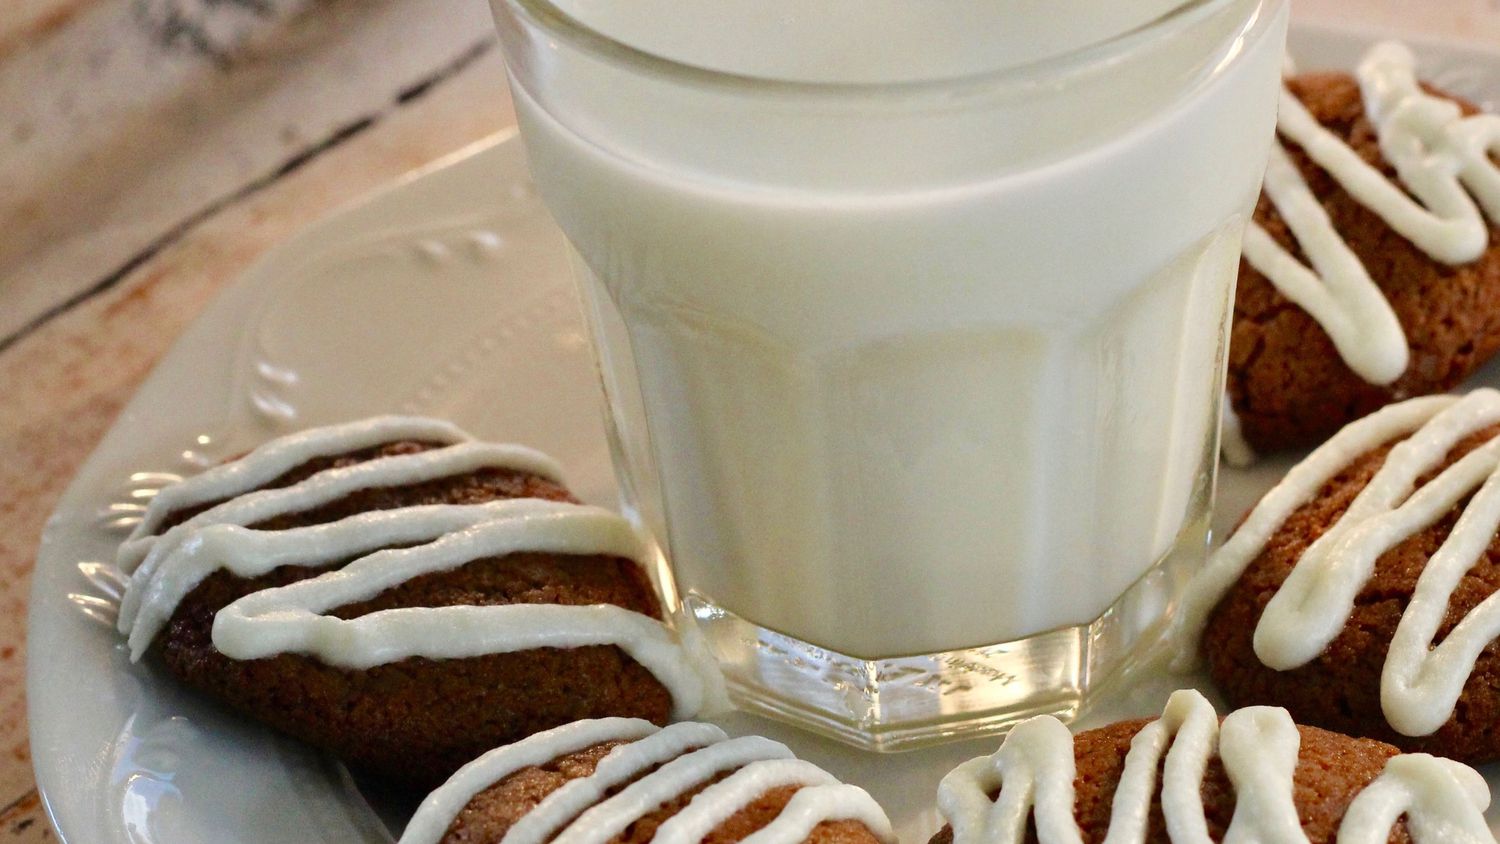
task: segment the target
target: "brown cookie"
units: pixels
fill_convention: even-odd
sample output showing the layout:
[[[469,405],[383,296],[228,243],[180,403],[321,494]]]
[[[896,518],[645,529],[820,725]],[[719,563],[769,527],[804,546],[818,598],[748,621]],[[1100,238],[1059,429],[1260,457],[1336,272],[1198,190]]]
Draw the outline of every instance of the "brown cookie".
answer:
[[[615,646],[545,649],[445,660],[410,658],[361,670],[339,669],[298,653],[244,661],[223,656],[211,643],[215,613],[244,595],[316,576],[331,569],[285,566],[259,577],[245,578],[220,569],[203,580],[180,603],[153,646],[169,672],[183,682],[280,731],[334,753],[355,768],[400,785],[427,790],[486,749],[580,718],[620,714],[665,723],[672,710],[671,696],[652,675]],[[660,620],[661,610],[651,584],[634,560],[518,552],[504,557],[476,559],[452,570],[423,575],[386,590],[373,599],[336,608],[330,615],[348,619],[389,608],[547,603],[571,605],[613,604]],[[568,490],[546,478],[502,469],[483,469],[411,485],[362,490],[313,510],[276,516],[251,527],[276,531],[330,522],[361,512],[426,504],[470,504],[526,496],[574,503]],[[266,487],[289,486],[318,472],[380,457],[418,452],[429,446],[403,442],[311,462],[288,472]],[[170,515],[165,526],[179,523],[205,507]]]
[[[524,767],[476,793],[453,818],[440,844],[490,844],[501,841],[514,825],[534,810],[545,798],[566,784],[592,776],[601,761],[611,752],[631,742],[615,740],[603,742],[535,766]],[[782,785],[766,789],[748,803],[738,808],[699,840],[705,844],[730,844],[744,839],[774,822],[803,785]],[[663,824],[684,810],[701,792],[731,776],[737,768],[717,773],[646,811],[611,839],[608,844],[647,844]],[[835,819],[818,821],[804,841],[813,844],[878,844],[880,837],[858,819]],[[660,769],[661,763],[639,772],[625,783],[607,790],[605,799]],[[567,821],[577,820],[581,812]]]
[[[1358,739],[1311,727],[1298,727],[1301,739],[1298,763],[1293,777],[1294,801],[1303,830],[1311,844],[1335,844],[1339,825],[1353,798],[1383,771],[1386,761],[1399,753],[1395,747],[1368,739]],[[1086,844],[1100,844],[1108,831],[1116,788],[1120,781],[1132,738],[1151,721],[1131,720],[1077,734],[1073,746],[1076,770],[1074,815]],[[1235,790],[1220,760],[1211,759],[1201,788],[1207,827],[1213,840],[1221,840],[1233,816],[1236,803]],[[1161,808],[1159,786],[1150,811],[1147,844],[1170,844]],[[1404,844],[1410,841],[1404,819],[1392,831],[1389,842]],[[946,825],[928,844],[952,844],[952,829]],[[1027,834],[1029,844],[1037,841],[1034,828]]]
[[[1266,278],[1242,259],[1233,315],[1227,383],[1228,396],[1247,441],[1259,451],[1316,445],[1350,421],[1402,398],[1447,391],[1457,385],[1500,349],[1500,226],[1491,226],[1489,250],[1477,261],[1453,267],[1432,259],[1350,195],[1298,147],[1287,140],[1286,149],[1336,227],[1390,302],[1407,337],[1411,353],[1408,369],[1393,383],[1382,386],[1368,383],[1347,367],[1325,332],[1310,315],[1284,297]],[[1286,83],[1320,123],[1347,142],[1365,160],[1394,179],[1394,170],[1382,157],[1355,79],[1343,73],[1308,73]],[[1253,217],[1282,247],[1306,261],[1282,218],[1263,194]],[[1468,114],[1478,112],[1474,105],[1458,100]]]
[[[1365,454],[1331,478],[1311,500],[1292,513],[1211,614],[1199,645],[1215,683],[1234,705],[1266,704],[1285,707],[1300,722],[1385,741],[1409,751],[1424,751],[1473,763],[1500,758],[1500,646],[1492,642],[1483,650],[1449,721],[1431,735],[1413,738],[1396,733],[1386,722],[1380,699],[1381,674],[1391,640],[1427,562],[1448,535],[1463,504],[1430,527],[1419,531],[1377,559],[1371,578],[1358,593],[1349,621],[1321,655],[1306,665],[1290,671],[1276,671],[1262,664],[1252,648],[1255,629],[1266,606],[1309,545],[1333,525],[1384,462],[1390,444]],[[1500,588],[1500,537],[1496,537],[1457,587],[1438,635],[1439,641],[1469,612]],[[1464,439],[1443,462],[1443,468],[1500,432],[1500,428],[1491,428]],[[1436,471],[1418,481],[1424,484]]]

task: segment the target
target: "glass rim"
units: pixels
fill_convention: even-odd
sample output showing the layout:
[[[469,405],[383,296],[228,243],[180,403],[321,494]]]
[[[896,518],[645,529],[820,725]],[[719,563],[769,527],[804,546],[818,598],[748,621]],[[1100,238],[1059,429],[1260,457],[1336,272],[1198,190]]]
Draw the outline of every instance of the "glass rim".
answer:
[[[1143,42],[1186,27],[1228,7],[1252,0],[1185,0],[1164,13],[1133,28],[1064,52],[1016,65],[928,79],[884,81],[819,81],[781,78],[714,69],[663,56],[608,36],[560,8],[553,0],[496,0],[533,26],[579,50],[608,63],[694,87],[805,98],[865,99],[870,98],[901,98],[976,89],[1043,83],[1077,72],[1126,53]],[[1257,11],[1248,16],[1241,33],[1250,31],[1269,17],[1264,8],[1278,5],[1286,0],[1255,0]]]

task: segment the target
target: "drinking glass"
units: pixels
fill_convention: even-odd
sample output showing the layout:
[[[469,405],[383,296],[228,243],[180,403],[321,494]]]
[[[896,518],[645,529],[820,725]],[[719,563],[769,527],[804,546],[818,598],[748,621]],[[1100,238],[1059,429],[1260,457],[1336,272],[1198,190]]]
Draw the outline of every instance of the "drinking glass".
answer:
[[[1207,546],[1229,317],[1242,228],[1253,206],[1272,139],[1287,14],[1283,0],[1016,0],[1004,3],[938,0],[492,0],[534,179],[569,241],[604,388],[613,453],[626,509],[667,555],[680,609],[701,629],[739,704],[869,748],[888,749],[1003,728],[1036,713],[1069,714],[1148,647]]]

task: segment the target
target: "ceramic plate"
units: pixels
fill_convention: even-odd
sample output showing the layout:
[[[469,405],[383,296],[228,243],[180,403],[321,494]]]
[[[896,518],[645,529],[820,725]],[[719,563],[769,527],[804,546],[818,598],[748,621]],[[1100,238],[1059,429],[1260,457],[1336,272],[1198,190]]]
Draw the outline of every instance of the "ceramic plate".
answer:
[[[147,497],[161,485],[292,429],[380,412],[420,413],[452,418],[479,436],[532,444],[564,459],[575,490],[588,501],[611,505],[614,497],[593,366],[572,293],[563,243],[529,181],[520,143],[504,135],[459,153],[322,222],[271,253],[212,304],[160,364],[77,475],[48,524],[38,556],[30,605],[28,687],[32,750],[39,787],[60,837],[69,842],[181,844],[392,841],[407,808],[362,790],[339,765],[186,693],[149,665],[131,665],[112,625],[119,584],[107,560]],[[799,754],[870,790],[889,810],[905,843],[920,844],[939,826],[932,804],[937,779],[959,761],[994,749],[990,739],[895,755],[864,754],[745,715],[724,723],[733,732],[761,732],[785,741]],[[1486,103],[1500,97],[1500,52],[1418,44],[1426,75],[1456,91]],[[1170,689],[1194,680],[1147,671],[1085,717],[1085,725],[1157,712]],[[1301,28],[1293,36],[1293,53],[1303,68],[1352,66],[1369,35]],[[1220,527],[1244,511],[1287,467],[1269,462],[1247,472],[1224,472],[1217,516]],[[1491,367],[1476,380],[1500,386],[1500,368]]]

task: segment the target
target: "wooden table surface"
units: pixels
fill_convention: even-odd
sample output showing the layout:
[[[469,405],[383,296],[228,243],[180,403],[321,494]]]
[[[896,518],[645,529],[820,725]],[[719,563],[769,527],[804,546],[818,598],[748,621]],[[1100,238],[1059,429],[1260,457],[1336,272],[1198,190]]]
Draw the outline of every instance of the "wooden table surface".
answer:
[[[483,0],[6,0],[0,7],[0,842],[53,839],[32,779],[25,718],[25,612],[35,548],[44,521],[75,471],[150,369],[205,304],[264,250],[335,207],[459,147],[513,125],[502,64]],[[1500,0],[1296,0],[1299,18],[1337,20],[1500,43]]]

